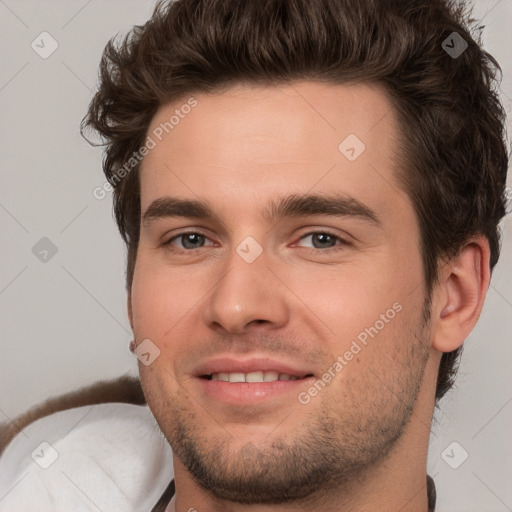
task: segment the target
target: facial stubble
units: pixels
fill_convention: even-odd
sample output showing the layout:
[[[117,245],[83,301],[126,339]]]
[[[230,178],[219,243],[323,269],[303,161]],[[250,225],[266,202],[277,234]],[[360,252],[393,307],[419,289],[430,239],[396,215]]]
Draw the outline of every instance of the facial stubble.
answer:
[[[176,397],[168,397],[162,404],[156,396],[154,404],[149,392],[148,402],[163,433],[172,447],[174,456],[178,457],[199,485],[218,499],[244,504],[305,504],[337,489],[349,488],[373,466],[385,458],[404,431],[409,420],[419,393],[429,355],[428,332],[430,305],[426,300],[418,327],[407,336],[408,342],[398,340],[394,353],[387,356],[394,359],[392,366],[384,359],[369,366],[367,377],[356,381],[360,384],[344,391],[342,399],[333,401],[332,394],[324,390],[311,403],[319,405],[306,411],[303,419],[294,432],[287,429],[287,422],[295,413],[286,413],[269,431],[268,435],[239,444],[240,435],[217,420],[213,411],[198,410],[198,402],[188,397],[182,387]],[[297,402],[301,414],[304,406]]]

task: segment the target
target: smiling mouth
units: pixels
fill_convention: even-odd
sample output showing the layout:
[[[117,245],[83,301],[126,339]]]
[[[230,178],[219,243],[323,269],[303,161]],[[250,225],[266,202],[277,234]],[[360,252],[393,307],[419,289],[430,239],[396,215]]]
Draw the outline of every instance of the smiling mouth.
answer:
[[[307,374],[301,377],[285,373],[281,373],[274,371],[256,371],[254,372],[245,373],[237,372],[224,372],[202,375],[200,378],[207,380],[219,381],[233,383],[260,383],[280,381],[301,380],[313,376],[313,374]]]

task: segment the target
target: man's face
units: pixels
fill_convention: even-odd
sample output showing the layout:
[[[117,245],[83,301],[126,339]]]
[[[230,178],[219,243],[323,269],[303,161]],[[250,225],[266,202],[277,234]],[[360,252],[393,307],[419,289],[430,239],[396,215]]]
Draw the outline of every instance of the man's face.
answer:
[[[304,498],[316,490],[347,482],[381,459],[408,428],[407,422],[420,390],[430,345],[424,321],[424,288],[418,229],[411,201],[401,189],[396,176],[400,159],[396,118],[386,95],[376,88],[303,82],[280,87],[234,87],[218,94],[197,94],[194,108],[182,108],[188,99],[159,108],[147,133],[158,143],[144,159],[141,171],[141,231],[131,296],[132,322],[137,345],[149,338],[149,353],[157,346],[161,353],[150,365],[140,364],[141,379],[150,408],[176,456],[201,485],[221,498],[248,503],[276,503]],[[177,212],[166,200],[170,198],[208,203],[212,216],[195,217],[190,208]],[[161,141],[151,135],[177,111],[182,115]],[[315,202],[299,204],[290,200],[316,195]],[[329,211],[321,198],[337,199]]]

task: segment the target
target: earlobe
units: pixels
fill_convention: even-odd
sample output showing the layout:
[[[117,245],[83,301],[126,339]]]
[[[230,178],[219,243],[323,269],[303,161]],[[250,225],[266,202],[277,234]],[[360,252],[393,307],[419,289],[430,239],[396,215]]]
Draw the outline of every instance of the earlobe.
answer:
[[[482,235],[473,239],[451,260],[446,264],[440,272],[440,277],[435,296],[435,303],[432,308],[433,313],[433,348],[441,352],[450,352],[459,348],[468,336],[479,318],[490,281],[490,252],[488,240]]]

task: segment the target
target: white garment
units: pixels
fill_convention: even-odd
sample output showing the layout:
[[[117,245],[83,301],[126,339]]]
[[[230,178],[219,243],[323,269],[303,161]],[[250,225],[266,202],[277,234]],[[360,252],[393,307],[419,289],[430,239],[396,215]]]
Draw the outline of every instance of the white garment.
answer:
[[[0,512],[150,512],[165,490],[173,477],[172,450],[162,434],[148,406],[119,403],[107,403],[65,410],[40,419],[29,425],[10,442],[0,458]]]

